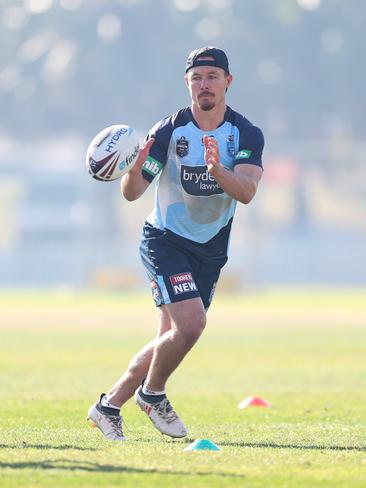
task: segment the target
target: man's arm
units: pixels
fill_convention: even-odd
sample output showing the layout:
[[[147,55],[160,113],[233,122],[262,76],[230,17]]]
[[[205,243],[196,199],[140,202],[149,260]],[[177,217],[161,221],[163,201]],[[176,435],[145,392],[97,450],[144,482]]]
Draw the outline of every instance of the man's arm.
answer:
[[[228,169],[220,163],[217,141],[206,136],[204,141],[205,145],[205,161],[209,172],[224,191],[233,198],[242,203],[247,204],[252,200],[255,195],[263,172],[262,168],[253,164],[237,164],[234,168],[233,172]]]
[[[151,138],[146,141],[146,143],[141,147],[139,155],[133,167],[122,177],[121,182],[121,193],[128,201],[132,201],[138,199],[143,194],[150,184],[142,175],[142,167],[148,156],[151,147],[155,139]]]
[[[223,166],[215,171],[211,173],[222,189],[229,195],[236,200],[244,204],[250,203],[257,191],[258,185],[262,175],[263,170],[258,166],[251,164],[239,164],[234,167],[234,171],[232,172]]]

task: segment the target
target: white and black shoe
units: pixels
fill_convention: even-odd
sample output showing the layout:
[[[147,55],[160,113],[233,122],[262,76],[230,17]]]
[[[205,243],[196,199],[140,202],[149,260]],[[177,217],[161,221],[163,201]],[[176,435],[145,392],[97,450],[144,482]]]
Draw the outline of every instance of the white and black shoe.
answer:
[[[120,410],[115,408],[110,408],[102,405],[101,401],[105,394],[103,393],[100,398],[100,400],[90,407],[88,414],[87,420],[91,420],[93,422],[93,426],[98,427],[105,437],[111,440],[120,441],[126,440],[122,430],[122,424],[123,420],[120,414]]]
[[[174,438],[178,438],[185,437],[188,432],[185,426],[173,409],[165,394],[163,395],[145,395],[142,391],[142,385],[135,391],[135,399],[136,403],[148,416],[154,425],[161,433]]]

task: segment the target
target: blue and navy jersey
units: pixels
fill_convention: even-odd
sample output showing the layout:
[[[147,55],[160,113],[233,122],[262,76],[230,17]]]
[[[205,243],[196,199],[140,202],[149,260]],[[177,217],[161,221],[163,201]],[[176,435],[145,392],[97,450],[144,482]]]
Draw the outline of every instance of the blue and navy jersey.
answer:
[[[157,123],[148,134],[156,139],[150,150],[149,156],[142,169],[142,176],[150,182],[155,179],[156,189],[154,210],[147,219],[150,224],[159,229],[167,229],[176,234],[198,243],[205,243],[220,235],[226,234],[225,241],[229,238],[230,228],[236,205],[236,201],[226,194],[208,171],[204,159],[203,135],[213,136],[218,142],[221,163],[231,171],[238,164],[251,164],[262,167],[262,153],[264,142],[262,131],[238,113],[227,107],[223,122],[213,131],[203,131],[197,126],[190,108],[183,109]]]

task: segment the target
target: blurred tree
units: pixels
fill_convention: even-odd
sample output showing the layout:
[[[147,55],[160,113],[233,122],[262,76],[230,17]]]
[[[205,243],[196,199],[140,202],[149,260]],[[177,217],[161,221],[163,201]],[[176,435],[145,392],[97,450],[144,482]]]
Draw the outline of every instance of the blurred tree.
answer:
[[[179,0],[99,0],[19,1],[3,0],[0,18],[0,87],[1,107],[0,132],[38,138],[74,131],[88,138],[101,128],[112,123],[127,123],[144,132],[157,120],[188,103],[183,79],[185,60],[190,50],[198,46],[215,44],[227,50],[235,80],[228,102],[263,127],[267,136],[292,139],[329,138],[343,136],[361,138],[366,128],[364,104],[362,96],[366,73],[361,51],[366,40],[362,19],[366,16],[366,3],[361,0],[280,0],[192,0],[183,2]]]

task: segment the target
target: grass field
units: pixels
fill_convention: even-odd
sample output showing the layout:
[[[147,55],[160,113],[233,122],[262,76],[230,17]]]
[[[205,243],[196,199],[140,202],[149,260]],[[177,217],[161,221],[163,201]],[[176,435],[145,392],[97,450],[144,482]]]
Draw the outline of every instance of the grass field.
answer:
[[[89,405],[118,378],[133,353],[155,333],[155,311],[149,296],[88,295],[0,294],[0,487],[168,487],[366,487],[366,291],[269,292],[226,298],[218,294],[210,311],[208,325],[203,337],[172,378],[168,387],[170,400],[191,431],[188,440],[171,440],[160,435],[131,400],[124,410],[129,441],[122,444],[105,441],[96,429],[91,429],[85,419]],[[184,452],[187,443],[199,438],[210,439],[222,448],[219,452]],[[237,404],[249,395],[260,395],[272,404],[272,408],[254,407],[239,411]]]

